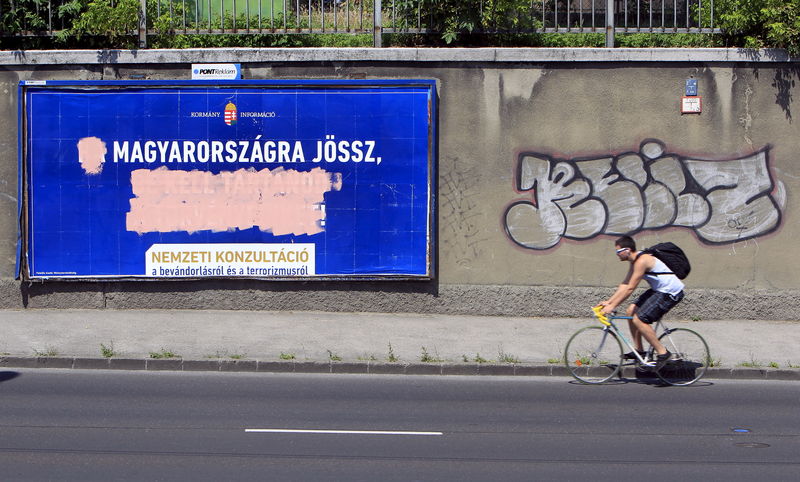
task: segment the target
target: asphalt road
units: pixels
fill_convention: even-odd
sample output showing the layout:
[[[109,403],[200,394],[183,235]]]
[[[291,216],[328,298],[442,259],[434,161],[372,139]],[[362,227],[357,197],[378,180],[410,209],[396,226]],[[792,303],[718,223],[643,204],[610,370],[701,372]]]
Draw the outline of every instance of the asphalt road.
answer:
[[[741,381],[726,380],[689,387],[663,387],[634,382],[600,386],[582,386],[561,378],[324,375],[38,370],[0,371],[0,478],[7,480],[527,480],[563,479],[619,480],[623,477],[646,477],[651,480],[754,480],[795,480],[800,469],[800,384],[795,382]]]

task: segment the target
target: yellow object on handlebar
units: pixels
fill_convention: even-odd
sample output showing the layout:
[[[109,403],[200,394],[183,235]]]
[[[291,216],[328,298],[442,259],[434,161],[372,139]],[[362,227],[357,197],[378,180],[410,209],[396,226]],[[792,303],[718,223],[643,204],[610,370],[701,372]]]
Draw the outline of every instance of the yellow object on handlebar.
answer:
[[[610,326],[610,324],[608,321],[608,316],[602,313],[603,307],[601,306],[596,306],[592,308],[592,309],[595,315],[600,322],[605,325]]]

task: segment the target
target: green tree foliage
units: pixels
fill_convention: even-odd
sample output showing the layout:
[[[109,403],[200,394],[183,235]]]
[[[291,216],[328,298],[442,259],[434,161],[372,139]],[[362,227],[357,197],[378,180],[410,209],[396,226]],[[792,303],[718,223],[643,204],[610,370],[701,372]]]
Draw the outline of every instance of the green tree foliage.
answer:
[[[79,40],[85,36],[102,37],[101,43],[107,41],[112,45],[119,47],[134,47],[132,35],[138,30],[140,4],[139,0],[117,0],[112,4],[111,0],[88,0],[82,12],[70,28],[63,31],[60,38],[65,39],[72,35]],[[81,2],[87,0],[73,0],[73,2]]]
[[[34,32],[46,30],[48,28],[47,17],[47,12],[48,4],[47,0],[17,0],[17,1],[2,5],[2,10],[0,10],[0,28],[5,31],[22,32]]]
[[[766,36],[768,41],[768,45],[779,48],[786,48],[791,54],[796,55],[800,54],[800,0],[770,0],[767,6],[763,10],[765,21]]]
[[[530,0],[485,0],[481,1],[447,0],[396,0],[393,5],[392,16],[395,22],[392,26],[399,29],[421,27],[440,33],[436,38],[428,39],[434,42],[442,42],[448,45],[473,42],[472,34],[485,31],[500,32],[530,31],[541,25],[538,16],[540,12],[539,1],[533,9]]]
[[[725,41],[726,45],[750,48],[784,48],[794,55],[800,54],[800,0],[716,0],[716,9],[718,13],[719,23],[724,32]]]
[[[564,0],[403,0],[384,1],[383,25],[400,33],[406,29],[427,28],[436,34],[398,33],[384,36],[384,46],[494,46],[517,47],[600,47],[604,45],[604,34],[575,33],[563,34],[534,33],[542,28],[542,7],[550,16],[557,1],[563,8]],[[4,0],[0,15],[0,29],[4,48],[133,48],[137,45],[140,0],[65,0],[60,4],[46,0]],[[709,47],[784,48],[794,55],[800,55],[800,0],[714,0],[714,13],[709,1],[693,3],[692,15],[701,17],[703,25],[714,24],[722,29],[723,35],[697,34],[618,34],[616,38],[618,47]],[[228,47],[371,46],[371,34],[326,34],[302,35],[257,33],[258,18],[240,13],[234,18],[228,11],[222,19],[214,19],[212,28],[238,29],[240,34],[191,34],[209,28],[208,19],[197,19],[194,1],[168,0],[147,0],[148,45],[153,48]],[[299,14],[277,12],[270,22],[290,31],[309,28],[303,0]],[[570,22],[574,28],[583,20],[576,14]],[[55,41],[49,37],[35,35],[52,31],[56,33]],[[371,16],[371,1],[367,3],[366,12]],[[241,35],[241,30],[249,28],[250,32]],[[641,0],[646,9],[649,0]],[[629,8],[637,2],[626,2]],[[288,7],[296,4],[286,1]]]

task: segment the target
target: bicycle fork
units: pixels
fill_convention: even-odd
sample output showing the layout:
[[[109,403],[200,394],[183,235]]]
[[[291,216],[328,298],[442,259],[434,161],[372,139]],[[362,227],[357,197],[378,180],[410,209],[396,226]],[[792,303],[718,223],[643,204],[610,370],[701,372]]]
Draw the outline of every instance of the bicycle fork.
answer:
[[[591,358],[597,359],[599,353],[602,353],[605,344],[610,332],[612,332],[610,325],[603,328],[603,336],[602,336],[599,344],[595,350],[591,354]]]

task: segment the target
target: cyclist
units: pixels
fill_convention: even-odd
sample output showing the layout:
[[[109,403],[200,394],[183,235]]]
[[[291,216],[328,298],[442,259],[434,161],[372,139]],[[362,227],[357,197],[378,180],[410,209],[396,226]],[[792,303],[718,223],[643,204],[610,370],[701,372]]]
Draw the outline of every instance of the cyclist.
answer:
[[[656,350],[656,367],[661,368],[670,358],[671,354],[659,340],[651,324],[657,322],[684,297],[684,284],[664,263],[653,255],[637,251],[635,241],[629,236],[623,236],[615,241],[616,255],[620,261],[626,261],[630,263],[627,275],[610,298],[599,303],[604,314],[610,314],[633,293],[641,280],[645,279],[651,287],[627,308],[627,315],[633,318],[628,322],[635,347],[640,355],[644,356],[642,337]],[[637,359],[632,352],[625,355],[624,359]]]

